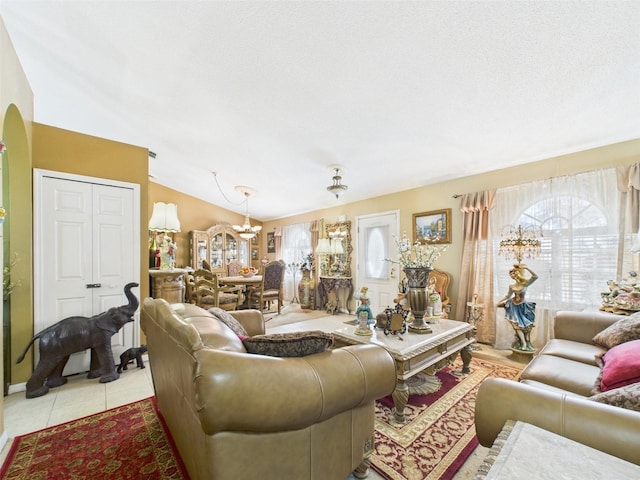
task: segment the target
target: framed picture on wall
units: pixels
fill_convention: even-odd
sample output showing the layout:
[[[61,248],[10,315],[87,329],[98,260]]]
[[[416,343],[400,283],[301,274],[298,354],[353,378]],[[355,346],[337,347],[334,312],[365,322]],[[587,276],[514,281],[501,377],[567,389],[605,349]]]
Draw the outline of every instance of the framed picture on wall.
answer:
[[[275,232],[268,232],[267,235],[267,253],[275,253],[276,250],[275,245]]]
[[[429,243],[440,244],[451,243],[451,208],[438,210],[413,214],[413,234],[414,242],[419,240],[422,243]]]
[[[254,245],[258,245],[258,236],[257,234],[255,235],[251,238],[251,244]]]
[[[252,249],[251,252],[251,259],[254,260],[258,260],[258,249]]]

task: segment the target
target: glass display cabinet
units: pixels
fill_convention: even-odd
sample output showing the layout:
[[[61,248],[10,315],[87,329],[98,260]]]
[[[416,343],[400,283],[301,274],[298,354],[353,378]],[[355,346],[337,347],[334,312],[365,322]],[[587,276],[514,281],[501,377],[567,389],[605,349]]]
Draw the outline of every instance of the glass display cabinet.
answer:
[[[249,241],[241,238],[231,225],[219,224],[211,227],[205,231],[190,231],[191,260],[191,266],[195,269],[203,268],[203,260],[207,261],[211,267],[212,271],[226,275],[227,267],[228,263],[232,261],[238,261],[245,265],[251,265]]]

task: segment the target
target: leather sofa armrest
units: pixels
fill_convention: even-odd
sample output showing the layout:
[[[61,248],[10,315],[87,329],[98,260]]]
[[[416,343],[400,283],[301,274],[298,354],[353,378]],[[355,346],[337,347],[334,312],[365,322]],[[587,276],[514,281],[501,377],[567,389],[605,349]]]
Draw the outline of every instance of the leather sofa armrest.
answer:
[[[337,414],[368,403],[389,394],[394,390],[396,381],[395,362],[389,353],[381,347],[373,345],[357,345],[332,350],[304,357],[283,358],[208,349],[203,349],[195,353],[199,366],[195,376],[196,404],[203,430],[210,435],[223,431],[273,432],[300,429],[332,417]]]
[[[265,324],[263,314],[258,310],[252,309],[229,311],[230,314],[243,325],[249,336],[260,335],[265,333]]]
[[[570,340],[582,343],[593,344],[592,338],[600,332],[623,317],[614,313],[600,311],[594,312],[560,311],[555,314],[554,334],[554,338]]]
[[[481,385],[478,392],[475,409],[475,424],[477,437],[483,446],[490,447],[507,420],[521,421],[533,425],[633,463],[640,464],[640,412],[624,409],[603,404],[583,398],[534,387],[510,380],[495,378],[487,378]]]

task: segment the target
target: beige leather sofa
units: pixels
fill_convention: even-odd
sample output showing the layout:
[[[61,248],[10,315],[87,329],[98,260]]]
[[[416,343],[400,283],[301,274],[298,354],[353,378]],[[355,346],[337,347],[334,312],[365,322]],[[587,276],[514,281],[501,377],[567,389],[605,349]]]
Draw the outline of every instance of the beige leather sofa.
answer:
[[[141,324],[147,338],[149,360],[159,409],[166,422],[192,480],[208,479],[249,480],[318,479],[345,479],[354,468],[359,476],[366,476],[365,453],[371,449],[374,429],[374,400],[391,393],[395,385],[395,363],[390,354],[380,347],[369,345],[351,346],[297,358],[280,358],[247,353],[239,337],[209,312],[190,304],[168,304],[165,300],[146,298],[141,308]],[[264,333],[264,319],[258,310],[230,312],[244,326],[250,336]]]
[[[600,370],[595,361],[595,355],[604,352],[604,348],[594,344],[591,338],[622,317],[618,315],[602,312],[558,312],[555,318],[554,337],[523,370],[518,382],[495,378],[485,380],[479,388],[475,410],[475,422],[477,437],[482,445],[490,447],[507,420],[526,422],[625,460],[640,465],[640,412],[600,403],[588,399],[598,377]]]

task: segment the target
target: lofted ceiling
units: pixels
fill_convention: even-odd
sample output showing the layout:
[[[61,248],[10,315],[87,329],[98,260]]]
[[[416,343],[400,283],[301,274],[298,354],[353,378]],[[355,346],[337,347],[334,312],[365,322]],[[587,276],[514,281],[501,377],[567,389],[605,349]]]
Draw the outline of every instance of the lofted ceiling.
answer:
[[[233,187],[246,184],[257,192],[248,201],[251,217],[265,221],[640,137],[640,2],[630,1],[259,1],[44,1],[0,0],[0,12],[34,93],[36,122],[149,148],[157,155],[149,164],[154,182],[244,214],[243,195]],[[325,190],[331,181],[333,163],[344,167],[343,182],[349,188],[338,200]],[[216,171],[222,195],[211,171]]]

